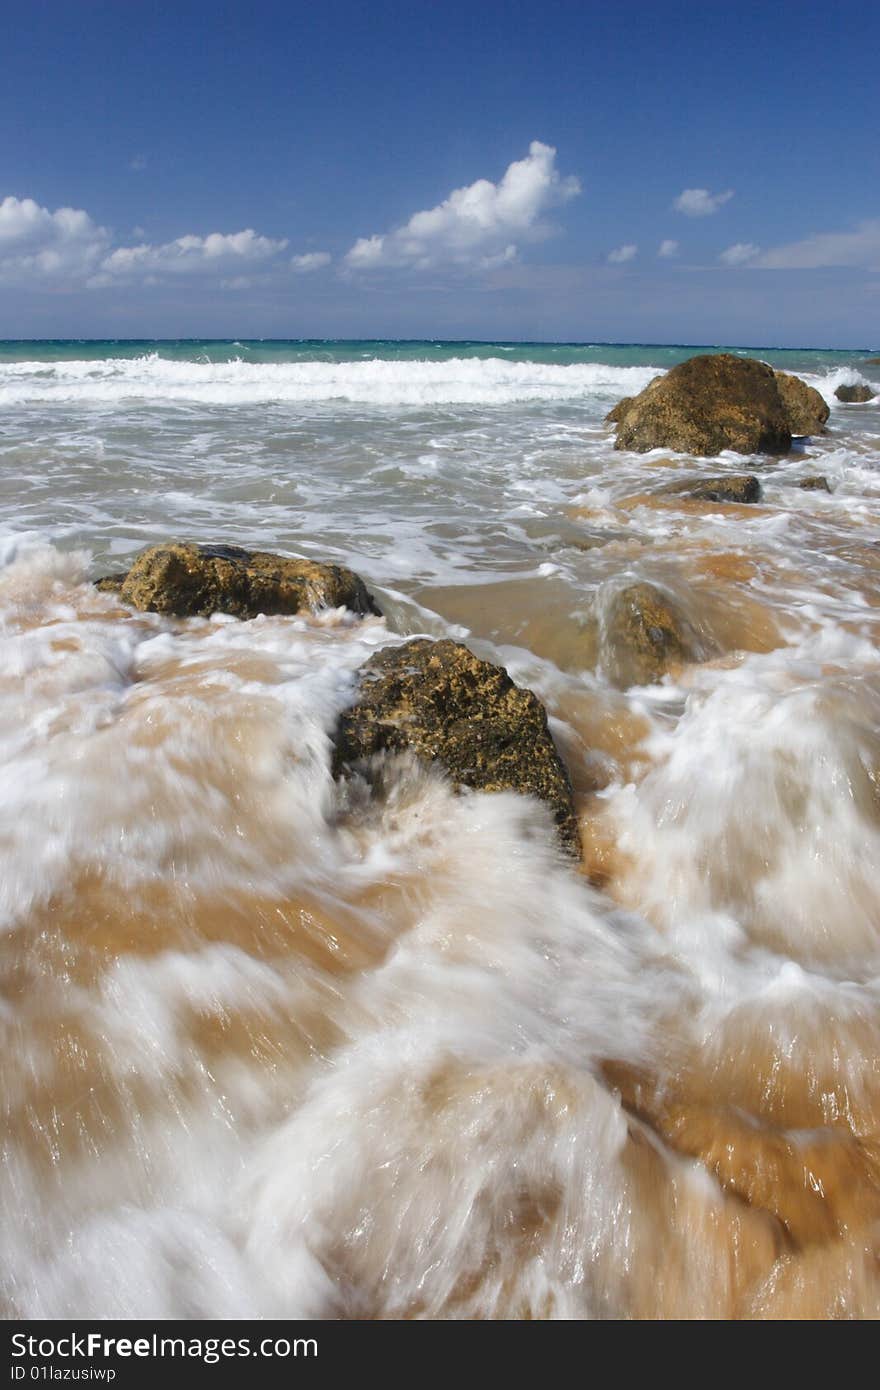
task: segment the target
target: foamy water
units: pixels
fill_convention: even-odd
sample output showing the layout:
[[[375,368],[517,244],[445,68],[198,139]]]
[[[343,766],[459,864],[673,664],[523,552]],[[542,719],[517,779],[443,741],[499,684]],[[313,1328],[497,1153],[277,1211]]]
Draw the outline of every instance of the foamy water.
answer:
[[[616,400],[623,390],[635,395],[657,374],[652,368],[577,364],[562,365],[501,360],[434,359],[399,362],[374,358],[355,362],[300,361],[281,364],[166,360],[154,352],[140,358],[52,363],[7,363],[0,393],[0,404],[48,403],[109,404],[164,400],[212,405],[348,402],[377,406],[496,405],[530,401],[571,401],[598,394]]]
[[[4,1031],[3,1306],[7,1317],[563,1317],[877,1316],[880,1185],[880,642],[880,405],[840,406],[837,384],[880,380],[880,369],[851,354],[756,355],[801,372],[833,404],[829,432],[780,460],[616,454],[602,416],[670,364],[670,350],[378,347],[214,348],[0,353],[0,760],[0,1027]],[[462,638],[542,696],[573,781],[585,852],[579,869],[562,858],[545,808],[515,795],[456,795],[438,770],[396,758],[375,790],[331,778],[332,731],[369,653],[417,633]],[[249,545],[349,563],[370,583],[385,615],[171,621],[126,610],[86,581],[170,536]],[[684,611],[703,657],[651,687],[614,687],[603,618],[616,589],[636,578],[660,585]],[[759,472],[764,500],[748,509],[686,503],[660,490],[672,481],[746,470]],[[831,493],[796,486],[822,473]]]

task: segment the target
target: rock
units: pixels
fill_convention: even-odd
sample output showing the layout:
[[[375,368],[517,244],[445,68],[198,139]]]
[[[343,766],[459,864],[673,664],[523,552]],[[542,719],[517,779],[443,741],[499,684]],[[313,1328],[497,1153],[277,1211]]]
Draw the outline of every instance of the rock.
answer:
[[[835,392],[836,398],[844,403],[863,403],[873,400],[877,393],[867,385],[858,384],[856,385],[840,385]]]
[[[801,489],[807,491],[823,491],[831,494],[831,488],[826,477],[822,475],[804,477],[798,481],[797,486]]]
[[[209,616],[217,611],[244,618],[344,606],[359,614],[378,614],[378,609],[359,576],[344,567],[227,546],[206,546],[174,542],[151,547],[140,554],[126,575],[108,576],[95,582],[102,591],[116,592],[122,601],[137,609],[180,617]]]
[[[777,387],[788,415],[789,428],[792,435],[801,436],[821,434],[830,415],[830,408],[821,393],[796,376],[777,370],[775,371]]]
[[[708,478],[683,490],[685,496],[697,500],[724,503],[755,503],[761,500],[762,492],[760,482],[755,475],[741,474]]]
[[[118,594],[126,578],[126,574],[118,574],[99,577],[92,581],[95,588],[103,592],[109,592]]]
[[[725,353],[693,357],[657,378],[627,404],[619,403],[611,413],[617,426],[616,448],[643,452],[660,447],[711,457],[728,448],[741,453],[788,453],[792,441],[788,418],[773,369],[758,361]]]
[[[880,365],[880,357],[872,357],[865,360],[867,365]]]
[[[504,668],[477,658],[466,646],[449,640],[414,639],[398,647],[386,648],[373,655],[362,668],[358,702],[341,716],[336,737],[334,769],[337,773],[380,752],[410,750],[423,760],[440,762],[456,784],[490,792],[510,790],[539,797],[550,805],[563,844],[571,853],[579,853],[579,837],[568,776],[549,732],[545,708],[532,691],[516,686]]]
[[[606,422],[615,423],[622,419],[635,398],[631,397],[627,397],[620,400],[605,417]]]
[[[612,682],[620,688],[657,683],[672,665],[694,660],[700,655],[695,636],[671,599],[655,586],[646,582],[636,582],[614,593],[600,616],[600,661]]]

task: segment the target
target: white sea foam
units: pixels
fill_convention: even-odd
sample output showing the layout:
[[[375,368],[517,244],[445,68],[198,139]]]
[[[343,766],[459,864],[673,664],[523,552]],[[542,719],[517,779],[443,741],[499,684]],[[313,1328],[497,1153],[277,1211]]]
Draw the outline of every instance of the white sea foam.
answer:
[[[876,392],[875,403],[880,399],[880,391],[876,379],[872,382],[855,367],[843,366],[821,373],[801,373],[802,378],[822,395],[833,411],[839,409],[842,404],[835,395],[838,387],[845,385],[858,385],[867,386]]]
[[[651,367],[612,367],[599,364],[562,365],[505,361],[497,358],[406,361],[378,359],[350,362],[309,361],[283,364],[213,363],[168,360],[152,354],[134,359],[12,363],[0,365],[0,404],[55,403],[195,402],[219,405],[342,401],[376,406],[491,405],[532,401],[575,401],[591,397],[610,400],[640,391],[658,372]]]

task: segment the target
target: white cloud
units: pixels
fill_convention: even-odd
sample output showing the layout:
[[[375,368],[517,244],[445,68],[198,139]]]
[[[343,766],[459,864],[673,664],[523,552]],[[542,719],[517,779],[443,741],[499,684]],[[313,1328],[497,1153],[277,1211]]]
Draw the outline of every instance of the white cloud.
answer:
[[[495,254],[484,256],[479,263],[479,270],[492,270],[514,263],[518,257],[518,251],[515,244],[509,244]]]
[[[511,163],[498,184],[484,178],[452,192],[440,205],[414,214],[406,224],[390,232],[359,238],[346,255],[346,265],[352,270],[373,270],[399,266],[421,270],[444,264],[471,269],[486,269],[515,260],[518,240],[534,241],[550,234],[552,230],[543,219],[549,209],[568,200],[580,192],[580,184],[575,177],[562,178],[555,167],[556,149],[534,140],[525,159]]]
[[[332,258],[328,252],[313,252],[294,256],[290,263],[291,269],[300,274],[308,274],[323,268],[331,262]]]
[[[633,244],[625,244],[608,253],[608,262],[612,264],[622,264],[631,261],[637,255],[638,249],[637,245]]]
[[[234,234],[212,233],[205,237],[187,235],[170,242],[158,245],[144,243],[130,247],[118,247],[102,261],[98,273],[89,282],[92,288],[102,287],[119,280],[153,278],[169,275],[214,273],[221,275],[264,262],[284,250],[288,243],[286,239],[273,239],[261,236],[250,228]]]
[[[287,248],[288,240],[267,238],[250,229],[231,234],[186,235],[164,244],[141,243],[113,248],[110,233],[81,209],[65,207],[52,211],[31,199],[8,196],[0,200],[0,286],[10,288],[100,288],[124,282],[155,284],[172,275],[213,275],[224,288],[244,288],[246,273],[276,258]],[[325,252],[299,258],[301,270],[318,268],[330,260]],[[131,235],[143,235],[137,227]]]
[[[764,251],[755,243],[736,243],[721,253],[719,260],[727,266],[747,266],[754,269],[787,270],[804,270],[826,268],[854,268],[880,273],[880,218],[860,222],[854,230],[819,234]]]
[[[819,234],[800,241],[774,248],[762,254],[756,264],[761,269],[813,269],[829,267],[849,267],[880,271],[880,218],[859,223],[854,231]]]
[[[666,239],[660,242],[657,253],[658,257],[663,258],[672,258],[676,256],[679,249],[679,245],[678,241],[670,239]]]
[[[746,242],[740,242],[732,245],[720,253],[719,260],[726,265],[732,267],[742,266],[754,262],[760,251],[760,247],[754,243]]]
[[[684,190],[673,202],[674,209],[688,216],[695,217],[702,217],[714,214],[735,195],[732,189],[715,194],[704,188],[693,188]]]
[[[43,284],[65,285],[82,280],[91,273],[109,247],[109,235],[106,229],[95,224],[85,211],[64,206],[52,212],[31,199],[9,196],[0,201],[0,284],[20,288]]]

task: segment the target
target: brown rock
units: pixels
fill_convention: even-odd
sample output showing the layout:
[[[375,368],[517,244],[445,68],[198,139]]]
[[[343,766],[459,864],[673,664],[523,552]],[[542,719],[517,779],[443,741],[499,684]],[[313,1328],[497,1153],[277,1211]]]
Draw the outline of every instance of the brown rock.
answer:
[[[762,493],[760,482],[756,476],[747,474],[740,474],[708,478],[684,489],[684,495],[697,500],[724,503],[755,503],[761,501]]]
[[[611,412],[617,425],[616,448],[643,452],[660,447],[711,457],[728,448],[743,453],[787,453],[791,444],[791,430],[773,369],[762,362],[725,353],[693,357],[656,379],[622,409],[620,404]]]
[[[94,587],[103,592],[114,593],[118,594],[126,578],[126,574],[118,574],[99,577],[93,581]]]
[[[803,436],[822,433],[830,414],[830,408],[820,393],[796,376],[777,370],[775,374],[777,387],[788,415],[789,428],[792,435]]]
[[[701,654],[697,638],[671,598],[650,583],[636,582],[613,594],[600,616],[600,663],[614,684],[621,688],[658,682],[671,666],[698,659]]]
[[[863,403],[873,400],[877,393],[867,385],[858,384],[856,385],[840,385],[835,392],[835,397],[843,403]]]
[[[360,578],[345,567],[225,546],[206,546],[173,542],[149,548],[140,554],[126,575],[106,577],[95,582],[100,590],[118,593],[122,601],[140,610],[182,617],[209,616],[217,611],[244,618],[344,606],[361,615],[380,612]]]
[[[635,398],[627,397],[620,400],[605,417],[606,422],[611,423],[616,423],[622,419]]]
[[[362,668],[358,702],[342,715],[337,731],[334,770],[338,772],[384,751],[412,750],[420,759],[440,762],[455,783],[488,792],[511,790],[539,797],[550,805],[564,847],[577,854],[579,841],[569,779],[550,735],[544,706],[532,692],[515,685],[505,669],[477,658],[467,647],[450,640],[413,639],[401,646],[379,650]]]
[[[807,491],[823,491],[831,494],[831,488],[825,475],[817,475],[803,478],[799,480],[797,486],[801,489]]]

